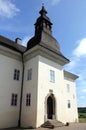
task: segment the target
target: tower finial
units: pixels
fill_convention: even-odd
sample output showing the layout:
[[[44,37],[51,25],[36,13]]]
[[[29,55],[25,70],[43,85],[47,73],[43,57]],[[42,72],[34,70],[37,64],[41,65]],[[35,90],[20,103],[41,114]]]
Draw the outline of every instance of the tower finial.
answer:
[[[44,0],[42,0],[42,6],[44,6]]]
[[[44,6],[44,3],[42,3],[42,8],[39,13],[42,15],[46,15],[47,13],[47,12]]]
[[[44,6],[44,3],[42,1],[42,6]]]

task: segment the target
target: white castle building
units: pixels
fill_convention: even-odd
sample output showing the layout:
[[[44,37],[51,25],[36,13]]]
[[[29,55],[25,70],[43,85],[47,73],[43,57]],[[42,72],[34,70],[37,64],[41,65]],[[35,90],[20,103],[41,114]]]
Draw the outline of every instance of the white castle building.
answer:
[[[60,121],[64,123],[69,122],[78,122],[77,102],[76,95],[76,87],[75,80],[79,77],[74,74],[71,73],[64,70],[63,67],[65,64],[69,63],[69,60],[61,53],[59,44],[53,36],[52,33],[52,24],[49,18],[46,16],[47,12],[44,7],[43,5],[42,8],[39,13],[40,13],[40,17],[36,20],[35,27],[35,32],[34,37],[29,40],[27,44],[27,47],[23,47],[20,43],[20,39],[17,38],[15,42],[9,39],[2,36],[0,36],[0,128],[5,128],[21,126],[22,127],[27,127],[31,126],[35,128],[40,126],[45,122],[50,119],[51,120],[56,120]]]

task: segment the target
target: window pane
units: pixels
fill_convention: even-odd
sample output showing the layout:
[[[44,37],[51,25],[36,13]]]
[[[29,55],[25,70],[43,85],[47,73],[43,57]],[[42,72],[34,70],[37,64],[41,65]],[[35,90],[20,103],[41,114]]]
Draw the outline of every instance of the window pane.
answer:
[[[18,69],[17,71],[17,80],[19,80],[20,75],[20,71]]]
[[[16,68],[14,71],[14,80],[16,80]]]
[[[27,94],[26,97],[26,106],[30,106],[31,104],[31,94]]]
[[[70,92],[70,86],[71,85],[67,84],[67,92]]]
[[[69,99],[68,102],[68,108],[71,108],[71,104]]]
[[[11,99],[11,104],[12,106],[16,106],[17,104],[18,95],[16,94],[12,94]]]
[[[28,71],[27,80],[32,80],[32,69],[29,69]]]
[[[14,72],[14,80],[19,80],[20,74],[20,70],[15,69]]]
[[[51,82],[55,82],[55,72],[52,70],[50,70],[50,80]]]

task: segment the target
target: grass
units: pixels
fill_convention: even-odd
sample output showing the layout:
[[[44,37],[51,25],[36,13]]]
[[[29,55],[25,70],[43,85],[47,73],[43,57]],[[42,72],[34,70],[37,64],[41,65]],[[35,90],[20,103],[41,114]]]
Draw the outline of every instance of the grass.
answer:
[[[79,122],[82,123],[86,123],[86,118],[79,118]]]

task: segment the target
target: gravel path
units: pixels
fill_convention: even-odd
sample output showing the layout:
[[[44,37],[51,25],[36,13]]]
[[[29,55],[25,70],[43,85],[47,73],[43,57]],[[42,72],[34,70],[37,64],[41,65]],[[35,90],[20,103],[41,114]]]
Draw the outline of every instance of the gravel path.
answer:
[[[53,129],[54,130],[86,130],[86,123],[78,123],[74,124],[70,124],[69,126],[58,127]],[[36,130],[49,130],[51,129],[43,128],[39,128]]]
[[[53,129],[45,128],[31,129],[17,129],[19,128],[15,129],[2,129],[5,130],[86,130],[86,123],[74,123],[76,124],[71,124],[68,126],[58,127]],[[1,129],[0,128],[0,130],[1,130]]]

